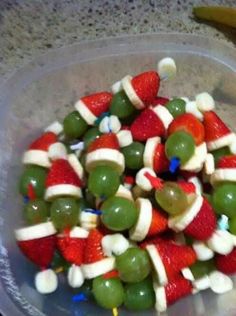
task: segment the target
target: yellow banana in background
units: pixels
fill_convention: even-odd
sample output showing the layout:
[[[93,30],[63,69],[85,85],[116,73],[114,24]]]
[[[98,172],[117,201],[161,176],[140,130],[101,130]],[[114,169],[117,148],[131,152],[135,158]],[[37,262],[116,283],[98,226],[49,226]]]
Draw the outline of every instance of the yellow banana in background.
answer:
[[[236,8],[225,7],[215,6],[208,6],[206,7],[194,7],[193,10],[193,14],[198,18],[210,21],[219,23],[236,28]]]

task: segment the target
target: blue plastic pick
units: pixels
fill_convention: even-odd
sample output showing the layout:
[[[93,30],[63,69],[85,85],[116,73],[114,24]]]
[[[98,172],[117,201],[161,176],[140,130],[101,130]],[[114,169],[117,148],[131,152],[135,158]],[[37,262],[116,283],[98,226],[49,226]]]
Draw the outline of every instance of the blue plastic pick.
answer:
[[[218,221],[218,227],[220,230],[224,230],[225,231],[229,229],[229,225],[228,218],[226,215],[221,215],[220,219]]]
[[[98,215],[102,215],[102,211],[100,210],[93,209],[89,208],[87,208],[83,210],[85,212],[94,214]]]
[[[75,302],[81,302],[89,300],[88,299],[84,293],[79,293],[77,294],[72,297],[72,301]]]
[[[95,121],[95,125],[99,125],[103,118],[110,115],[110,112],[105,112],[101,114]]]
[[[171,159],[169,167],[169,171],[172,173],[175,173],[179,167],[180,165],[180,159],[176,157],[175,157],[171,158]]]
[[[24,196],[23,199],[23,201],[26,205],[29,201],[29,197],[28,196]]]

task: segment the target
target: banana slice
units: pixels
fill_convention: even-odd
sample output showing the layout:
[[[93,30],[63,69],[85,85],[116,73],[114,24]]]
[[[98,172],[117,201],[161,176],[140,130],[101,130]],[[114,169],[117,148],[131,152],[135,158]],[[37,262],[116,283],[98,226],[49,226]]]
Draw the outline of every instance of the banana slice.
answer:
[[[138,198],[135,203],[138,211],[139,212],[138,219],[134,227],[131,228],[129,232],[130,239],[136,241],[140,241],[144,240],[148,233],[148,231],[150,227],[152,219],[152,206],[151,202],[147,199],[142,198]]]
[[[27,150],[23,155],[23,156],[22,160],[23,164],[29,164],[41,166],[47,168],[51,167],[51,163],[49,159],[48,152],[42,150],[30,149],[32,150]]]
[[[91,279],[106,273],[114,269],[115,267],[115,258],[111,257],[107,258],[106,258],[94,263],[88,264],[83,264],[81,267],[83,274],[86,279]]]
[[[135,91],[131,83],[132,77],[128,75],[121,80],[122,84],[122,86],[126,94],[130,101],[134,106],[136,109],[140,110],[144,108],[145,108],[145,106],[143,102],[139,97]]]
[[[15,234],[16,240],[21,241],[31,240],[45,237],[53,235],[57,232],[52,222],[44,222],[46,223],[42,223],[26,227],[15,230]]]
[[[162,285],[166,285],[168,282],[168,278],[165,269],[164,265],[158,252],[155,246],[153,245],[148,245],[146,248],[147,251],[153,264],[155,271],[156,271],[159,282]]]
[[[157,146],[161,141],[161,138],[157,136],[158,137],[153,137],[148,139],[146,142],[143,156],[143,160],[144,166],[149,168],[153,169],[153,160],[155,152],[155,150]]]

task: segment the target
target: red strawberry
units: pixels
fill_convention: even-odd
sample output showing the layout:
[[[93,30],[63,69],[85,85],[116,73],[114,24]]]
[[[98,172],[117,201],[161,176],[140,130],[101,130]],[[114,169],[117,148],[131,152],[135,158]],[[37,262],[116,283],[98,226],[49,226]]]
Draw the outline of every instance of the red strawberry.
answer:
[[[110,134],[104,134],[94,140],[90,145],[88,149],[88,153],[94,151],[98,149],[107,148],[119,150],[120,147],[119,146],[118,140],[116,135],[112,133],[108,133]]]
[[[136,93],[139,97],[144,103],[146,106],[151,105],[153,101],[156,97],[159,89],[160,81],[159,75],[158,75],[156,71],[149,71],[140,74],[134,77],[131,81],[132,86]]]
[[[86,104],[86,105],[89,110],[96,116],[99,117],[102,113],[107,111],[110,105],[112,98],[112,94],[108,92],[101,92],[86,96],[80,99]]]
[[[236,168],[236,155],[230,155],[228,156],[224,156],[219,159],[217,166],[219,168]]]
[[[216,217],[214,211],[212,207],[206,199],[204,199],[200,210],[196,216],[192,221],[184,230],[185,233],[196,239],[201,240],[206,240],[210,238],[216,228],[217,220],[216,222]]]
[[[47,268],[50,264],[52,260],[56,246],[56,237],[55,235],[51,235],[46,237],[35,239],[23,241],[18,241],[18,245],[24,255],[35,264],[42,268]]]
[[[200,143],[204,142],[205,136],[205,132],[203,124],[192,114],[188,113],[185,113],[175,118],[170,125],[168,129],[168,135],[170,135],[177,131],[181,130],[192,135],[196,144],[197,145],[202,144]]]
[[[165,134],[165,128],[162,122],[159,118],[156,114],[154,114],[156,113],[149,108],[148,109],[144,109],[141,113],[133,122],[130,129],[134,140],[141,141],[145,141],[149,138],[156,136],[164,136]]]
[[[119,272],[116,270],[112,270],[112,271],[105,273],[103,276],[104,279],[116,278],[119,277]]]
[[[203,123],[205,130],[205,136],[206,142],[210,142],[215,140],[230,133],[231,133],[231,131],[214,111],[209,111],[204,113],[204,119]]]
[[[51,145],[56,142],[57,142],[57,137],[54,133],[50,132],[47,132],[42,135],[42,136],[37,139],[30,145],[29,149],[40,150],[47,151],[50,145]]]
[[[168,171],[169,167],[169,161],[166,156],[165,151],[165,145],[160,143],[161,144],[158,144],[154,152],[153,163],[153,168],[156,173],[160,173]]]
[[[101,242],[104,235],[98,230],[96,229],[92,229],[89,234],[87,240],[86,246],[84,251],[84,255],[83,262],[86,264],[93,263],[101,260],[105,258],[104,254],[103,253]]]
[[[75,185],[76,186],[81,187],[82,185],[81,181],[73,169],[70,165],[67,160],[62,159],[58,159],[58,160],[53,161],[52,165],[46,179],[46,186],[47,188],[54,185],[67,184]]]
[[[182,181],[183,180],[179,181],[178,180],[178,184],[184,192],[188,194],[195,193],[196,193],[196,188],[194,184],[190,182]]]
[[[166,296],[167,304],[168,305],[172,304],[181,298],[191,294],[192,290],[192,285],[190,281],[180,276],[179,277],[168,283],[165,287],[165,292]]]
[[[83,255],[86,243],[86,239],[84,238],[71,238],[68,236],[64,236],[66,237],[58,237],[57,240],[57,246],[62,256],[69,262],[73,264],[80,265],[82,264],[83,260]]]
[[[168,222],[166,216],[159,211],[155,209],[152,209],[152,219],[151,224],[149,228],[148,235],[146,236],[152,236],[156,234],[158,234],[166,230],[168,226]]]
[[[162,242],[164,242],[168,241],[172,242],[174,238],[173,232],[171,231],[167,231],[167,233],[161,235],[155,236],[148,238],[147,238],[139,244],[139,247],[143,249],[145,249],[147,245],[156,245]]]
[[[160,96],[156,97],[152,103],[152,106],[159,105],[166,105],[169,101],[169,99],[165,97],[161,97]]]
[[[236,247],[235,247],[232,252],[227,255],[216,255],[215,259],[216,263],[216,266],[218,270],[226,274],[231,274],[236,273]]]
[[[164,265],[168,278],[169,279],[173,279],[182,269],[191,265],[196,261],[196,254],[193,249],[189,246],[182,245],[178,245],[172,242],[164,242],[166,243],[160,242],[162,243],[156,244],[156,247],[158,251]]]

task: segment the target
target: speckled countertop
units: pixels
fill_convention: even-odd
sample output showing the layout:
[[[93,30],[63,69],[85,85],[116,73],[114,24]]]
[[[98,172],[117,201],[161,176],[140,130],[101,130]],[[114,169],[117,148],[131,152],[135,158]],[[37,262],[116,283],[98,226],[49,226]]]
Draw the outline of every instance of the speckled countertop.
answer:
[[[209,24],[208,25],[200,23],[193,19],[191,12],[194,5],[206,5],[215,4],[231,6],[235,5],[235,0],[217,0],[212,1],[186,0],[156,0],[137,0],[121,1],[113,0],[109,1],[103,0],[36,0],[32,1],[28,0],[0,0],[0,75],[2,80],[6,78],[15,70],[35,57],[52,49],[85,40],[125,34],[135,34],[149,32],[181,32],[205,35],[229,42],[231,46],[236,44],[236,32],[226,28],[216,28]]]

